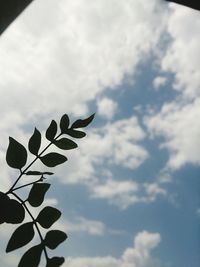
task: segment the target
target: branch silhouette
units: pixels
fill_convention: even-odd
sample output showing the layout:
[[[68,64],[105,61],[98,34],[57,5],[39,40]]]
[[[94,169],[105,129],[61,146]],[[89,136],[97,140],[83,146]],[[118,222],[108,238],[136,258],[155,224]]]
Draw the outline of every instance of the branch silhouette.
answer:
[[[0,224],[4,223],[19,224],[21,225],[15,230],[7,244],[6,252],[10,252],[26,245],[35,237],[35,229],[40,241],[38,245],[33,246],[26,251],[19,262],[18,267],[37,267],[40,262],[42,254],[44,254],[46,261],[46,267],[58,267],[64,263],[64,257],[57,257],[57,256],[50,258],[48,255],[48,249],[54,249],[64,241],[67,239],[67,234],[59,230],[49,230],[44,237],[40,228],[48,229],[61,217],[61,212],[56,208],[49,206],[44,207],[39,213],[35,219],[27,203],[34,208],[40,207],[43,202],[50,185],[49,183],[44,183],[44,181],[48,175],[53,175],[53,173],[48,171],[43,172],[38,170],[31,170],[31,168],[36,161],[39,160],[46,166],[52,168],[67,161],[67,157],[59,153],[55,152],[45,153],[51,145],[63,150],[69,150],[77,148],[79,146],[72,140],[62,135],[71,137],[69,138],[77,139],[85,137],[87,133],[78,129],[88,126],[94,118],[94,114],[85,119],[78,119],[70,125],[69,115],[65,114],[60,119],[58,134],[58,126],[56,121],[52,120],[46,131],[45,136],[49,143],[42,151],[40,151],[41,143],[41,133],[36,127],[34,132],[30,138],[28,144],[28,150],[21,144],[13,138],[9,136],[9,143],[6,155],[7,164],[12,168],[18,169],[19,174],[14,183],[7,192],[0,192],[0,214],[2,215],[0,219]],[[25,174],[26,176],[39,177],[34,181],[17,186],[18,183]],[[28,196],[25,200],[20,197],[17,191],[26,187],[31,187]],[[29,152],[36,157],[27,165],[28,152]],[[26,212],[29,216],[31,221],[23,223]]]

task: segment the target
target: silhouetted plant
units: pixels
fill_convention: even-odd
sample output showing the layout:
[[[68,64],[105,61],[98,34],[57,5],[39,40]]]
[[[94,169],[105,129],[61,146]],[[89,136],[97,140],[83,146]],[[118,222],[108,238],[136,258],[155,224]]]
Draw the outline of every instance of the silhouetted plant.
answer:
[[[28,150],[36,157],[26,166],[28,155],[26,148],[12,137],[9,137],[9,144],[6,155],[7,164],[11,167],[19,170],[19,174],[18,177],[11,187],[6,193],[0,192],[0,223],[21,224],[13,233],[7,245],[6,252],[10,252],[26,245],[34,238],[36,231],[40,240],[39,244],[35,245],[28,249],[22,257],[17,267],[36,267],[39,265],[42,253],[43,253],[46,259],[46,267],[58,267],[64,263],[64,257],[55,257],[49,258],[48,253],[48,249],[54,249],[61,243],[66,240],[67,236],[63,231],[57,230],[49,230],[43,238],[40,228],[48,229],[61,217],[61,212],[56,208],[49,206],[44,207],[39,213],[36,219],[32,214],[29,206],[38,207],[43,203],[46,193],[50,186],[50,183],[44,183],[45,176],[52,175],[52,172],[46,171],[33,170],[31,169],[34,163],[39,159],[46,167],[54,167],[67,161],[67,157],[56,152],[45,153],[50,146],[55,146],[60,149],[65,150],[75,149],[77,145],[74,141],[63,136],[67,135],[74,138],[82,138],[86,136],[85,132],[76,129],[85,127],[90,124],[94,117],[94,114],[87,118],[82,120],[81,119],[77,120],[70,126],[70,121],[68,115],[66,114],[61,117],[59,126],[60,129],[58,134],[58,125],[53,119],[46,131],[46,139],[50,142],[41,152],[41,134],[39,130],[35,128],[33,135],[30,138],[28,144]],[[17,184],[24,174],[26,176],[40,177],[33,182],[17,186]],[[24,201],[17,193],[18,190],[31,186],[28,196]],[[30,216],[30,222],[23,223],[26,213]]]

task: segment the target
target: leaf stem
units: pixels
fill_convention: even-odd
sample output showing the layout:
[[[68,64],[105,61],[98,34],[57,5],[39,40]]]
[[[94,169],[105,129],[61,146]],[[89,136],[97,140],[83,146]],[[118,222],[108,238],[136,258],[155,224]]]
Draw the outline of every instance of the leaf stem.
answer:
[[[39,182],[44,181],[42,180],[46,178],[43,177],[43,174],[39,179],[33,182],[26,184],[23,185],[12,189],[12,191],[8,193],[11,193],[15,191],[24,187],[28,187],[27,186],[35,184]]]
[[[21,203],[24,207],[27,212],[31,218],[35,226],[41,241],[42,245],[43,245],[43,249],[45,256],[46,260],[48,260],[48,255],[45,245],[42,244],[44,244],[44,240],[38,225],[35,218],[34,218],[32,214],[25,203],[17,194],[13,193],[13,191],[10,193],[15,196]]]

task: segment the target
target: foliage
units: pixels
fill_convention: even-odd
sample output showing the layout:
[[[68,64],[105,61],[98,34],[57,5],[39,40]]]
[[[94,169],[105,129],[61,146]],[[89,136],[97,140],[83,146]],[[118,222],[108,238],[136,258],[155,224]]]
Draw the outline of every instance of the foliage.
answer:
[[[29,207],[37,208],[43,203],[46,193],[50,187],[49,183],[44,182],[47,176],[54,174],[48,171],[43,172],[38,170],[33,170],[32,167],[35,162],[39,159],[46,167],[54,167],[67,161],[67,157],[59,153],[55,152],[45,153],[50,146],[55,146],[60,149],[65,150],[69,150],[77,148],[77,144],[72,140],[66,137],[66,135],[75,138],[82,138],[86,135],[85,132],[76,129],[87,127],[91,123],[94,117],[94,114],[87,118],[82,120],[81,119],[77,120],[70,125],[70,121],[68,115],[64,114],[60,120],[59,128],[57,122],[53,120],[46,131],[45,137],[49,142],[47,146],[41,151],[41,143],[42,137],[40,131],[36,128],[29,140],[28,145],[29,152],[34,155],[33,161],[27,165],[28,153],[27,149],[21,144],[13,138],[9,136],[9,144],[6,155],[7,164],[12,168],[18,169],[19,173],[18,177],[11,187],[6,193],[0,191],[0,224],[6,223],[15,224],[20,224],[20,226],[15,230],[7,244],[6,252],[10,252],[26,245],[33,240],[36,232],[40,240],[38,244],[33,246],[26,251],[19,262],[18,267],[36,267],[40,264],[41,255],[44,254],[46,261],[46,267],[58,267],[64,263],[64,257],[55,257],[49,258],[48,253],[48,249],[53,250],[67,238],[67,234],[59,230],[48,230],[44,238],[41,232],[41,228],[48,229],[60,218],[61,212],[56,208],[49,206],[44,207],[35,219]],[[22,176],[27,176],[38,177],[35,181],[16,187]],[[20,197],[17,191],[26,187],[30,187],[29,194],[25,200]],[[24,223],[25,213],[29,214],[30,221]]]

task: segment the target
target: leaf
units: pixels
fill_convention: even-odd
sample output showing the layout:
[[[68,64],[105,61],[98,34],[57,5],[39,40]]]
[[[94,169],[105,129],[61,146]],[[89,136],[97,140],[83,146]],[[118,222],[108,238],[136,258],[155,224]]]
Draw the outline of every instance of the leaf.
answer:
[[[37,184],[37,183],[33,185],[31,189],[27,200],[28,200],[29,204],[34,207],[36,207],[40,206],[43,202],[45,194],[49,188],[50,186],[50,184],[46,183],[41,183]]]
[[[78,145],[73,141],[67,138],[62,138],[58,140],[56,140],[53,142],[54,144],[55,145],[59,148],[64,150],[68,150],[76,148]]]
[[[55,257],[51,258],[47,260],[47,263],[46,267],[58,267],[62,265],[64,263],[65,259],[62,257]]]
[[[34,131],[34,132],[29,141],[29,145],[28,143],[29,150],[32,154],[37,155],[38,155],[39,150],[41,145],[41,134],[37,129],[36,127]]]
[[[82,131],[70,129],[65,133],[72,137],[77,138],[82,138],[86,136],[86,133]]]
[[[87,118],[82,120],[83,119],[79,119],[74,122],[71,127],[72,129],[75,128],[82,128],[88,126],[92,121],[95,115],[96,114],[92,114],[91,116]]]
[[[22,257],[19,263],[18,267],[38,267],[38,266],[40,262],[41,255],[43,248],[44,247],[40,244],[35,246],[34,246],[29,249]]]
[[[63,155],[56,153],[52,152],[52,153],[47,154],[41,157],[40,158],[40,159],[44,165],[46,165],[48,167],[54,167],[65,162],[66,160],[67,162],[67,158]]]
[[[29,171],[24,174],[29,175],[37,175],[35,176],[40,175],[52,175],[55,173],[49,172],[45,172],[33,171]]]
[[[15,140],[14,138],[10,137],[9,138],[9,145],[7,150],[6,159],[7,163],[10,167],[20,169],[26,164],[27,158],[27,152],[24,146]]]
[[[0,193],[0,224],[4,223],[5,221],[6,223],[7,209],[4,208],[7,207],[7,204],[10,199],[9,198],[5,193],[1,192]]]
[[[56,135],[57,131],[57,124],[55,120],[52,120],[50,124],[50,125],[46,131],[46,137],[49,141],[53,141]]]
[[[59,219],[61,215],[61,213],[58,209],[48,206],[44,208],[39,214],[36,220],[43,228],[47,229],[53,225],[53,223]]]
[[[26,245],[27,244],[33,239],[34,235],[33,222],[29,222],[20,226],[15,230],[10,239],[7,246],[6,251],[7,252],[9,252],[19,248]]]
[[[68,130],[70,122],[69,118],[67,114],[64,114],[61,118],[60,123],[60,127],[61,133],[66,133],[67,129]]]
[[[21,203],[20,203],[16,200],[12,199],[9,199],[6,206],[6,222],[9,223],[15,224],[20,223],[24,220],[25,216],[25,212],[24,208]]]
[[[55,249],[58,245],[67,239],[67,237],[66,233],[63,232],[59,230],[52,230],[48,232],[47,232],[46,236],[44,240],[46,246],[51,249]]]

